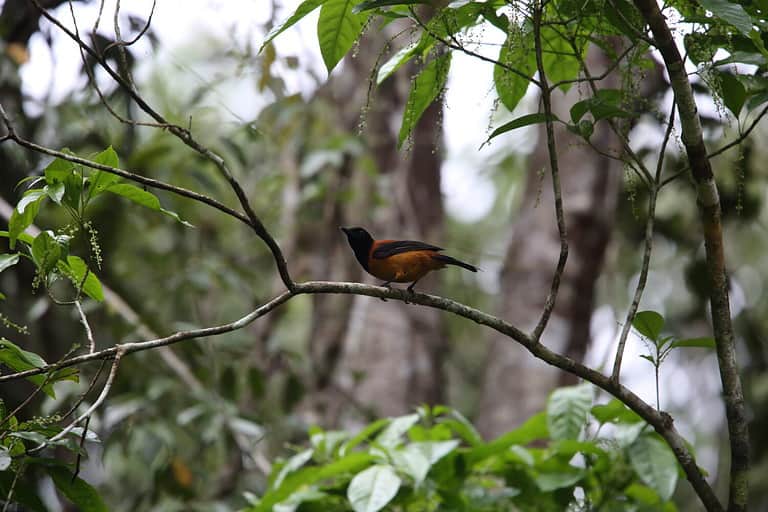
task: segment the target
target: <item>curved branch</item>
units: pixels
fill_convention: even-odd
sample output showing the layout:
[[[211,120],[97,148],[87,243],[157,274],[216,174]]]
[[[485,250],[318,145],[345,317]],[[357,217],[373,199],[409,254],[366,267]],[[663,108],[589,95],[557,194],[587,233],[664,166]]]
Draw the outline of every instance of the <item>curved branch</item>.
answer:
[[[279,273],[285,285],[289,290],[293,288],[294,283],[289,273],[285,259],[278,244],[267,230],[253,209],[243,189],[226,164],[223,158],[201,144],[193,137],[189,130],[169,122],[149,105],[133,86],[108,64],[103,56],[97,52],[46,10],[37,0],[31,0],[43,17],[67,34],[78,46],[95,60],[110,76],[114,81],[124,89],[145,113],[166,127],[168,131],[174,135],[186,145],[213,163],[220,173],[228,183],[238,199],[249,220],[249,224],[255,233],[266,243],[272,254]]]
[[[551,98],[552,87],[549,87],[543,61],[543,54],[541,36],[541,25],[544,7],[541,2],[543,0],[537,0],[533,13],[533,27],[535,50],[543,106],[546,117],[545,125],[554,199],[556,220],[560,241],[560,248],[558,260],[549,291],[542,314],[532,333],[532,338],[538,343],[554,308],[562,275],[564,271],[569,252],[559,173],[559,163],[555,139]]]
[[[100,359],[115,359],[119,352],[123,355],[181,342],[185,340],[207,337],[234,331],[269,313],[292,298],[302,294],[350,294],[404,301],[449,312],[490,328],[519,343],[538,359],[584,379],[619,399],[649,423],[668,443],[692,485],[705,503],[719,504],[711,488],[704,478],[684,440],[674,427],[672,418],[666,412],[658,412],[629,389],[612,381],[609,377],[570,358],[552,351],[521,330],[499,318],[458,302],[442,297],[421,293],[411,293],[405,290],[355,283],[339,282],[311,281],[295,284],[294,289],[286,291],[234,322],[212,327],[178,332],[165,337],[146,341],[125,343],[90,354],[74,357],[43,367],[7,375],[0,376],[0,382],[10,381]],[[707,510],[723,510],[714,505]]]

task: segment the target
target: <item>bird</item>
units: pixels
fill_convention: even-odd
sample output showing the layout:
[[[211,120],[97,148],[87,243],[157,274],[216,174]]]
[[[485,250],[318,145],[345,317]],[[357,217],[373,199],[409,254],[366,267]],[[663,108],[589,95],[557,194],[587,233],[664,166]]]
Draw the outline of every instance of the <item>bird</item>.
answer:
[[[356,258],[365,271],[377,278],[384,281],[381,286],[389,287],[391,282],[404,283],[411,283],[406,289],[413,294],[415,284],[430,271],[441,269],[448,265],[455,265],[476,273],[477,267],[441,253],[442,248],[419,241],[409,240],[375,240],[368,231],[361,227],[339,227],[345,234]]]

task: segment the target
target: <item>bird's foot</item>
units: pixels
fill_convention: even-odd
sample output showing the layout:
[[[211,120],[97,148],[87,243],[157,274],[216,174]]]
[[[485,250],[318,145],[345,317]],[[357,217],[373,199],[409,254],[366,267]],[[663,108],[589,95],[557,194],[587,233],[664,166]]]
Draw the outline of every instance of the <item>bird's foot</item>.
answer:
[[[381,283],[380,286],[384,287],[391,290],[390,282],[389,281],[387,282]],[[380,300],[386,302],[387,302],[387,299],[383,297],[380,297]]]

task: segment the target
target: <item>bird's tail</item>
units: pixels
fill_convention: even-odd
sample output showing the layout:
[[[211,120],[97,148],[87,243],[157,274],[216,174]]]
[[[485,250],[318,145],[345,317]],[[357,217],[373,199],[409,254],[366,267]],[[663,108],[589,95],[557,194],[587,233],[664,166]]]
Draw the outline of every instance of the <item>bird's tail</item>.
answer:
[[[469,264],[461,261],[450,256],[442,254],[436,254],[431,257],[443,263],[451,265],[455,265],[466,269],[473,272],[477,272],[479,270],[474,266]]]

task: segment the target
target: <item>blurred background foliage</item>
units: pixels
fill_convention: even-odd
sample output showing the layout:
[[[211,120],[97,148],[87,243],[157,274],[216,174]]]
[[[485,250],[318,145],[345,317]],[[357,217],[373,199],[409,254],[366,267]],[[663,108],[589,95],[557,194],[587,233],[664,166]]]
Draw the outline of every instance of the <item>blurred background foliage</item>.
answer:
[[[138,49],[128,48],[139,89],[155,107],[226,159],[260,216],[284,248],[295,279],[364,280],[336,228],[341,224],[373,226],[382,237],[421,236],[484,268],[478,277],[447,271],[425,281],[422,287],[491,313],[499,309],[499,281],[512,221],[535,172],[525,169],[529,154],[516,152],[514,142],[503,145],[483,163],[482,173],[493,185],[493,198],[484,217],[468,221],[442,204],[441,190],[432,188],[429,201],[439,203],[438,230],[405,224],[398,215],[403,174],[380,155],[376,108],[397,108],[397,84],[366,101],[367,76],[377,56],[362,50],[326,83],[317,77],[317,65],[299,53],[270,46],[259,55],[246,38],[194,31],[172,49],[163,48],[162,26],[152,26]],[[153,350],[126,357],[106,406],[89,424],[104,442],[90,444],[81,475],[100,490],[111,510],[227,510],[244,506],[243,493],[263,490],[274,458],[304,441],[308,426],[318,423],[325,428],[351,428],[392,412],[354,392],[366,376],[350,364],[345,378],[330,384],[343,361],[344,344],[359,333],[359,323],[398,338],[403,317],[366,314],[347,297],[297,297],[272,315],[241,330],[212,339],[186,341],[171,347],[184,369],[172,369]],[[114,198],[97,200],[90,213],[105,260],[99,278],[119,295],[151,330],[160,334],[232,321],[281,289],[269,251],[242,225],[201,205],[160,191],[161,204],[195,225],[192,229]],[[54,148],[66,147],[79,155],[91,155],[112,144],[126,169],[214,196],[234,207],[235,199],[214,168],[165,131],[119,123],[105,110],[81,66],[79,85],[63,98],[25,97],[20,74],[28,59],[31,38],[53,45],[51,25],[38,26],[36,13],[27,2],[4,1],[0,17],[0,97],[23,136]],[[765,347],[768,272],[765,199],[768,130],[763,122],[741,147],[713,160],[723,203],[733,311],[750,410],[756,476],[768,471],[768,354]],[[708,335],[702,246],[695,223],[695,190],[683,176],[660,195],[654,256],[643,308],[663,311],[669,331],[690,337]],[[595,365],[612,356],[611,341],[631,298],[640,264],[646,199],[642,187],[625,177],[596,287],[587,360]],[[662,407],[671,412],[710,472],[718,476],[726,446],[714,355],[704,351],[676,351],[663,372]],[[53,304],[44,292],[30,288],[34,269],[20,265],[0,275],[2,319],[29,327],[29,335],[1,325],[0,334],[53,362],[84,338],[75,310]],[[439,399],[473,420],[482,414],[488,332],[462,319],[444,314],[439,320]],[[19,199],[18,180],[40,172],[48,160],[7,143],[0,145],[0,195],[12,205]],[[99,348],[144,336],[110,304],[85,303]],[[40,395],[19,414],[20,419],[49,413],[84,392],[88,378],[58,385],[56,401]],[[734,137],[734,120],[713,108],[706,135],[713,148]],[[634,357],[627,362],[628,382],[650,400],[650,365]],[[19,403],[35,388],[27,381],[0,385],[2,397],[9,407]],[[442,163],[441,138],[428,133],[400,153],[415,160],[421,143]],[[130,118],[143,119],[121,91],[108,86],[104,93],[114,108]],[[57,229],[69,222],[60,209],[45,207],[37,222],[44,229]],[[657,143],[662,128],[650,117],[634,127],[651,148]],[[326,336],[336,341],[318,354],[312,338],[333,319],[341,324]],[[317,398],[321,390],[344,403],[343,423],[334,425],[333,407]],[[768,500],[767,480],[754,478],[755,503]],[[400,404],[402,415],[431,396],[427,392]],[[35,485],[48,504],[52,501],[52,485],[42,478]],[[81,237],[73,241],[73,252],[87,253],[89,243]],[[394,381],[410,363],[402,361],[388,370]],[[268,19],[253,30],[264,34],[276,20]],[[655,100],[668,103],[670,94],[664,87]],[[83,378],[94,374],[98,365],[82,367]],[[666,163],[672,173],[682,165],[673,157]],[[680,486],[680,503],[694,499]],[[235,112],[240,97],[249,106]],[[66,17],[66,6],[53,12]],[[35,483],[36,472],[24,476]]]

